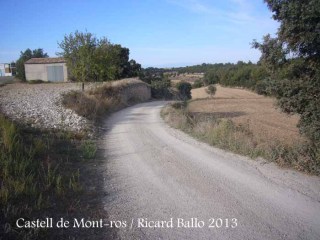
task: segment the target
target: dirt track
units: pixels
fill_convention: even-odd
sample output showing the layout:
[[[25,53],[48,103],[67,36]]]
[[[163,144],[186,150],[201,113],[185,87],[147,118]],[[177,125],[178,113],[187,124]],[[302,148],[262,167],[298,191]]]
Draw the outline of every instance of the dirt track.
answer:
[[[110,220],[127,221],[127,226],[119,230],[119,237],[123,239],[302,239],[320,239],[320,179],[289,170],[280,169],[272,164],[254,161],[210,147],[191,138],[180,131],[169,128],[162,120],[160,116],[160,110],[166,102],[149,102],[131,107],[113,114],[105,123],[107,131],[101,147],[105,149],[106,164],[105,187],[108,194],[105,200],[105,206],[110,215]],[[143,218],[149,221],[168,221],[172,218],[174,227],[168,228],[138,227],[138,218]],[[178,217],[185,221],[195,217],[199,221],[204,221],[204,227],[178,228]],[[210,218],[220,218],[225,220],[221,228],[208,228]],[[237,218],[237,227],[231,228],[232,218]],[[229,222],[228,228],[225,223],[226,218]],[[131,222],[134,226],[130,230]]]

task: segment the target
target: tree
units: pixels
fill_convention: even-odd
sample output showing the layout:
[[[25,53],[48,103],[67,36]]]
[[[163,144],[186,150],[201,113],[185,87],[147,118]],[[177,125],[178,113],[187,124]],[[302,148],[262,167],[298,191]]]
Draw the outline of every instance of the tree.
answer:
[[[131,77],[138,77],[138,76],[141,71],[141,64],[137,63],[135,60],[131,59],[129,62],[129,72],[128,76]]]
[[[48,54],[43,52],[43,49],[40,48],[32,50],[28,48],[23,53],[21,50],[19,59],[16,62],[16,73],[17,71],[16,77],[24,81],[26,80],[25,71],[25,65],[24,67],[25,62],[32,58],[44,58],[49,57]]]
[[[94,77],[93,71],[94,67],[94,52],[98,43],[96,37],[92,36],[94,35],[88,32],[84,33],[76,31],[73,35],[73,33],[64,36],[64,40],[58,43],[59,47],[64,51],[57,54],[62,56],[66,59],[69,73],[71,79],[83,82],[89,81],[93,79]]]
[[[297,113],[301,115],[299,126],[302,133],[306,134],[313,143],[317,145],[319,150],[320,142],[320,33],[319,29],[320,15],[320,5],[318,0],[308,0],[304,1],[296,0],[265,0],[269,8],[273,13],[273,18],[281,23],[276,37],[271,39],[270,35],[265,36],[262,43],[253,42],[253,46],[262,52],[260,62],[266,66],[275,82],[276,86],[274,92],[278,99],[280,107],[287,113]]]
[[[94,67],[93,72],[95,76],[95,81],[107,81],[114,80],[119,78],[119,68],[120,62],[119,64],[118,57],[119,51],[105,38],[101,39],[100,39],[95,51],[94,57],[95,59],[94,61],[95,63]]]
[[[199,88],[203,87],[204,84],[202,79],[199,79],[195,80],[192,86],[193,89]]]
[[[155,79],[151,80],[150,88],[151,86],[151,94],[153,98],[165,98],[165,99],[173,97],[169,89],[171,86],[171,82],[168,77],[164,76],[163,75],[161,79],[153,78]]]
[[[216,89],[215,85],[212,84],[210,85],[206,88],[206,92],[211,96],[209,97],[214,97],[212,96],[216,93]]]
[[[219,78],[217,74],[217,71],[214,69],[212,69],[205,73],[203,81],[205,85],[215,84],[219,82]]]
[[[57,44],[63,50],[58,55],[62,56],[66,59],[71,79],[82,82],[91,81],[105,81],[114,80],[127,77],[137,76],[141,69],[141,65],[136,63],[134,60],[129,61],[129,49],[125,48],[118,44],[113,44],[105,37],[98,39],[92,34],[87,32],[83,33],[77,31],[64,36],[64,40]]]
[[[192,98],[191,94],[192,86],[189,82],[182,81],[178,83],[177,84],[176,86],[179,91],[180,94],[183,99],[183,100],[187,100]]]

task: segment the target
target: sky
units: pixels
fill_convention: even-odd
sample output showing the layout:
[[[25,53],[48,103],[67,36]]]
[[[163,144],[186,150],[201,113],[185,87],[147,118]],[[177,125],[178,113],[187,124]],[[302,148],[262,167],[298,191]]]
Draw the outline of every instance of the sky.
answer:
[[[261,40],[263,36],[269,33],[273,36],[277,31],[279,24],[272,19],[272,15],[263,0],[137,0],[49,0],[12,0],[8,1],[0,0],[2,8],[0,15],[0,63],[18,60],[21,50],[41,48],[53,58],[60,50],[57,43],[62,41],[64,36],[77,30],[93,33],[97,37],[107,37],[112,43],[119,44],[130,49],[130,58],[134,59],[144,67],[175,67],[207,63],[221,63],[243,61],[249,61],[256,62],[260,56],[260,51],[251,48],[251,43],[254,39]]]

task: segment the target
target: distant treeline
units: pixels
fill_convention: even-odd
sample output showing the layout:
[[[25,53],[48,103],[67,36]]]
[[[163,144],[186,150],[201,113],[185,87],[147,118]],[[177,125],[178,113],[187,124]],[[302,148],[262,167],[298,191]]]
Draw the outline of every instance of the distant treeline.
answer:
[[[265,67],[260,64],[254,64],[251,62],[246,63],[242,61],[240,61],[235,64],[231,63],[226,63],[208,64],[204,63],[200,65],[198,65],[183,67],[167,69],[155,68],[148,68],[143,70],[149,73],[161,75],[161,74],[165,73],[171,76],[174,76],[178,74],[183,74],[204,73],[204,77],[203,81],[206,85],[218,83],[225,86],[239,87],[243,87],[251,89],[255,91],[260,94],[268,95],[272,95],[272,82],[268,73]]]
[[[192,73],[201,72],[205,73],[204,78],[204,82],[207,84],[212,84],[219,83],[222,85],[235,87],[233,86],[249,88],[256,91],[260,94],[268,95],[272,94],[272,83],[270,79],[270,76],[265,67],[260,64],[254,64],[251,62],[246,63],[242,61],[240,61],[235,64],[230,63],[222,64],[224,63],[214,64],[204,64],[198,65],[182,68],[174,69],[179,73]]]

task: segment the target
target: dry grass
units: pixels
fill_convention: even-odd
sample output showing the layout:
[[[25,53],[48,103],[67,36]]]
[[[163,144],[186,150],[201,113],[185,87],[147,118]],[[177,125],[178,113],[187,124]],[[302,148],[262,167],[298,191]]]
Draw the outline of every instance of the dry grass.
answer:
[[[236,125],[248,125],[250,130],[256,136],[263,142],[278,141],[288,144],[292,144],[303,139],[299,132],[297,125],[300,116],[294,115],[287,115],[275,107],[276,102],[274,98],[262,96],[247,90],[241,89],[229,88],[218,86],[216,94],[213,98],[201,99],[210,96],[206,93],[205,88],[193,89],[192,92],[192,97],[198,99],[189,103],[188,110],[194,114],[211,114],[216,117],[219,118],[231,119]]]
[[[22,217],[30,219],[42,218],[44,216],[50,216],[57,220],[61,216],[76,217],[76,214],[84,216],[91,214],[87,208],[88,204],[87,199],[88,189],[86,188],[88,181],[83,181],[81,176],[84,172],[84,169],[88,167],[84,161],[89,161],[83,159],[79,150],[79,145],[82,141],[82,136],[74,134],[70,132],[55,131],[42,131],[29,128],[21,128],[0,114],[0,230],[0,239],[69,239],[69,233],[60,231],[59,229],[38,229],[18,228],[16,225],[16,220]],[[85,177],[89,177],[89,171],[85,171]],[[74,210],[74,212],[69,211],[71,206]],[[59,237],[58,234],[66,234]],[[76,202],[77,206],[72,206]]]
[[[226,88],[218,86],[215,98],[199,99],[191,101],[186,105],[176,103],[163,109],[162,115],[166,122],[172,126],[180,129],[205,142],[217,147],[254,158],[260,157],[275,162],[281,166],[290,167],[303,171],[320,175],[319,150],[315,149],[305,138],[300,135],[297,126],[299,116],[289,116],[281,112],[275,108],[275,100],[272,98],[261,96],[247,90]],[[206,95],[207,94],[202,87],[201,91]],[[196,93],[200,93],[199,89],[194,89],[198,92]]]
[[[240,88],[231,88],[223,87],[219,85],[217,85],[217,91],[214,97],[216,99],[222,98],[224,99],[231,98],[238,99],[242,99],[244,98],[248,99],[265,98],[264,96],[256,94],[256,93]],[[202,87],[202,88],[193,89],[192,92],[192,99],[202,99],[210,97],[210,96],[206,91],[206,87]]]
[[[177,76],[172,78],[173,79],[170,79],[173,85],[177,84],[178,82],[185,81],[191,83],[191,84],[195,82],[194,81],[198,80],[203,78],[203,75],[202,74],[198,74],[194,73],[196,74],[181,74]]]
[[[87,89],[89,90],[83,92],[79,91],[72,91],[65,94],[64,93],[62,102],[64,106],[73,110],[78,114],[91,120],[98,120],[102,116],[106,114],[120,109],[131,104],[131,101],[135,102],[140,100],[140,98],[135,99],[131,96],[123,96],[125,94],[130,95],[130,92],[125,92],[125,90],[129,88],[133,89],[135,86],[137,87],[147,85],[141,81],[134,78],[130,79],[126,79],[117,81],[96,84]],[[137,95],[143,95],[143,92],[138,92]]]

